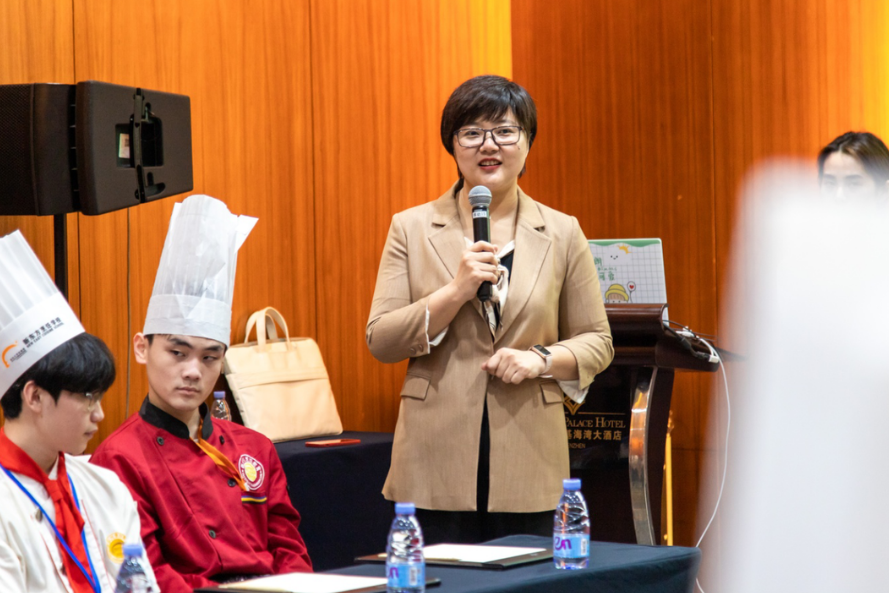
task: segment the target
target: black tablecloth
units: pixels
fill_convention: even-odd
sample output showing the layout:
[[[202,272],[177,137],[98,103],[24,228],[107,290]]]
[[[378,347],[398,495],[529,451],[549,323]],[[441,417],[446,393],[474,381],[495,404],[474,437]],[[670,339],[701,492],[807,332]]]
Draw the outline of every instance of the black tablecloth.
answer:
[[[394,516],[393,505],[384,499],[381,492],[390,464],[393,437],[391,433],[346,432],[336,437],[320,437],[307,440],[323,440],[331,438],[361,438],[361,444],[326,448],[310,448],[305,446],[306,440],[291,441],[275,444],[286,475],[292,502],[302,518],[299,530],[305,541],[316,572],[352,565],[355,557],[375,553],[385,549],[390,524]]]
[[[492,570],[435,566],[426,566],[427,578],[441,578],[441,586],[428,589],[429,593],[472,593],[476,592],[545,593],[576,593],[580,591],[589,591],[597,593],[691,593],[701,558],[700,550],[692,548],[653,546],[591,542],[589,567],[579,570],[556,570],[551,560],[504,570]],[[551,547],[552,539],[543,537],[520,535],[491,541],[487,544],[537,547]],[[384,577],[384,564],[364,564],[331,571],[340,574]]]

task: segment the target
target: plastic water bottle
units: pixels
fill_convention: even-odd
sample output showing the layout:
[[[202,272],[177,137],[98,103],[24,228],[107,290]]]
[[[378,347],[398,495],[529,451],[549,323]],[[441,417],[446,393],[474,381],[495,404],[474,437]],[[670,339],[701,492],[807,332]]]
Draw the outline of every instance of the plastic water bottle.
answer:
[[[580,569],[588,566],[590,534],[590,523],[588,510],[584,497],[580,491],[581,483],[580,479],[566,479],[562,482],[564,490],[555,512],[553,535],[553,556],[555,567],[559,569]]]
[[[213,418],[231,421],[231,415],[225,399],[225,391],[214,391],[214,402],[211,413]]]
[[[423,538],[421,529],[415,515],[415,505],[411,503],[396,503],[395,508],[396,516],[392,523],[388,539],[386,568],[388,593],[423,593],[425,589],[425,562],[423,554]]]
[[[142,563],[144,549],[142,543],[133,543],[131,544],[124,544],[123,548],[124,556],[124,561],[119,571],[116,582],[115,593],[149,593],[149,582]]]

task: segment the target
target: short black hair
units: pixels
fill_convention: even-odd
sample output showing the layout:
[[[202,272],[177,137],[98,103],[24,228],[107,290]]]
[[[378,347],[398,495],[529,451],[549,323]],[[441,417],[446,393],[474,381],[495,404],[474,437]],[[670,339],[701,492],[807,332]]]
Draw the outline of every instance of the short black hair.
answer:
[[[537,115],[536,106],[530,94],[520,85],[501,76],[493,75],[482,75],[470,79],[464,82],[453,91],[442,112],[441,125],[441,137],[443,145],[450,155],[454,155],[454,135],[462,126],[480,119],[498,120],[511,109],[528,138],[530,148],[537,134]]]
[[[442,112],[440,131],[442,143],[449,154],[454,157],[454,137],[457,131],[467,124],[481,119],[498,120],[508,111],[512,111],[527,137],[529,148],[533,143],[537,133],[537,113],[536,106],[528,91],[520,85],[501,76],[493,75],[480,75],[465,81],[452,92]],[[462,187],[462,172],[458,171],[460,182],[457,188]],[[520,177],[526,171],[523,167]]]
[[[880,191],[889,179],[889,150],[880,138],[869,132],[854,132],[850,131],[837,137],[820,151],[817,161],[819,181],[823,178],[824,163],[831,154],[838,152],[851,156],[859,161],[867,173],[871,176]]]
[[[12,384],[0,400],[1,406],[6,419],[15,419],[20,415],[22,408],[22,392],[26,384],[33,380],[37,386],[47,391],[57,403],[63,389],[73,393],[102,393],[108,390],[115,380],[116,374],[114,359],[109,349],[101,339],[88,333],[81,333],[57,347],[34,364]]]

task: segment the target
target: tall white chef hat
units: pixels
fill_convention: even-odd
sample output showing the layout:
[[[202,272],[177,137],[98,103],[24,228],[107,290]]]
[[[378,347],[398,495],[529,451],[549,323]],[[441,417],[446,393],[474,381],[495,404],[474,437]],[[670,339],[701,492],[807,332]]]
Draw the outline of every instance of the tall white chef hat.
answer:
[[[256,218],[231,214],[223,202],[206,195],[193,195],[174,206],[143,330],[144,334],[177,334],[212,339],[229,345],[234,285],[238,250],[257,222]]]
[[[25,239],[18,230],[0,239],[0,397],[34,364],[57,347],[85,331],[71,307],[59,291]]]

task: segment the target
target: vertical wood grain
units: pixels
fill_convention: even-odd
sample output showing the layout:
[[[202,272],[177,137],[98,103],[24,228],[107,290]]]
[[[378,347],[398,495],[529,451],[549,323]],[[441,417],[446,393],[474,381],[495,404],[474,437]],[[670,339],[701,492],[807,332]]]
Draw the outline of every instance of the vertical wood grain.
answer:
[[[75,22],[77,77],[184,94],[191,97],[195,193],[206,193],[224,201],[232,212],[259,217],[259,222],[239,253],[233,313],[233,341],[243,339],[243,327],[250,312],[270,304],[279,309],[289,321],[291,334],[315,336],[313,188],[308,12],[308,2],[267,1],[248,5],[235,0],[182,2],[167,0],[138,4],[75,0]],[[119,212],[95,217],[81,216],[82,303],[84,324],[108,342],[119,362],[120,378],[106,398],[106,417],[94,446],[137,409],[148,388],[143,369],[134,363],[130,350],[131,336],[142,328],[173,205],[182,195]],[[130,367],[129,409],[125,404],[127,363]],[[133,23],[140,23],[143,35],[131,35]]]
[[[752,165],[779,154],[809,159],[813,166],[818,151],[835,137],[849,130],[869,130],[889,142],[889,115],[885,99],[889,90],[889,43],[886,36],[889,14],[886,4],[878,0],[835,2],[828,0],[770,2],[760,0],[745,3],[713,4],[714,40],[714,137],[718,149],[714,168],[717,203],[718,270],[726,270],[734,222],[745,205],[738,202],[738,187]],[[720,274],[720,289],[724,288],[724,274]]]
[[[73,55],[72,8],[70,3],[51,0],[9,0],[0,3],[0,38],[3,42],[4,50],[0,52],[0,84],[19,84],[43,82],[74,83]],[[21,231],[50,275],[54,275],[53,220],[51,216],[0,216],[0,236],[4,236],[17,229]],[[70,298],[74,311],[78,311],[77,289],[78,285],[77,246],[77,232],[76,223],[72,224],[73,216],[69,216],[69,251],[73,257],[69,259]]]
[[[539,0],[512,0],[515,80],[528,88],[539,109],[539,134],[529,156],[527,174],[519,183],[534,198],[577,217],[588,238],[662,237],[663,241],[670,317],[705,333],[716,333],[716,307],[712,183],[712,117],[710,103],[710,28],[708,4],[689,0],[667,2],[587,0],[546,2]],[[673,400],[674,485],[675,535],[677,543],[691,544],[695,525],[699,465],[695,451],[702,449],[709,404],[709,378],[680,373],[676,379]]]
[[[369,312],[380,258],[392,214],[439,197],[456,179],[455,165],[439,140],[440,112],[453,89],[472,75],[491,73],[510,75],[511,62],[509,2],[377,0],[313,0],[311,4],[315,186],[316,267],[318,314],[318,337],[346,429],[393,430],[405,365],[383,365],[372,358],[366,346],[364,331]]]
[[[45,82],[70,83],[74,80],[73,59],[72,9],[70,3],[51,0],[11,0],[0,3],[0,35],[4,48],[0,53],[0,85]],[[52,217],[20,216],[0,216],[0,238],[16,230],[20,230],[50,275],[55,273]],[[79,313],[78,283],[79,279],[79,266],[76,258],[77,238],[77,227],[69,227],[69,300],[75,313]],[[75,215],[68,215],[69,223]],[[4,420],[0,411],[0,424]]]

